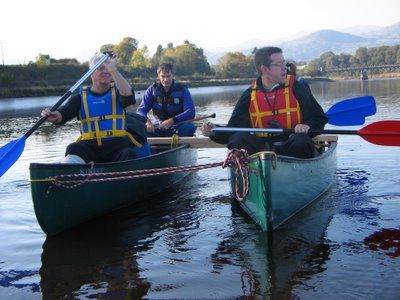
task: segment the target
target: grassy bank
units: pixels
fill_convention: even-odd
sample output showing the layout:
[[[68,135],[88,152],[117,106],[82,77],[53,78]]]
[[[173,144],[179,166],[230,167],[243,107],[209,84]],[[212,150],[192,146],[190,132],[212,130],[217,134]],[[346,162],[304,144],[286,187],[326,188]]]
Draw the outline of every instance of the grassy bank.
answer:
[[[48,86],[20,87],[0,87],[0,98],[17,98],[30,97],[53,96],[61,96],[70,89],[72,85],[70,86],[62,85],[64,86]],[[189,87],[197,87],[218,86],[235,85],[250,84],[253,79],[218,79],[196,80],[181,80],[180,81],[178,77],[177,81],[183,82]],[[149,81],[147,82],[130,82],[135,90],[144,90],[154,82]]]
[[[53,96],[60,96],[70,89],[73,84],[72,82],[71,86],[64,85],[60,86],[49,86],[17,87],[0,87],[0,98],[17,98],[30,97]],[[234,85],[250,85],[253,79],[252,78],[216,79],[210,79],[190,80],[177,78],[177,81],[185,83],[189,88],[193,87],[225,86]],[[329,82],[343,80],[358,80],[359,76],[345,76],[339,77],[305,77],[305,80],[309,83],[324,81]],[[368,74],[369,79],[384,78],[400,78],[400,73],[387,73],[383,74]],[[155,81],[135,81],[131,83],[135,90],[144,90]]]

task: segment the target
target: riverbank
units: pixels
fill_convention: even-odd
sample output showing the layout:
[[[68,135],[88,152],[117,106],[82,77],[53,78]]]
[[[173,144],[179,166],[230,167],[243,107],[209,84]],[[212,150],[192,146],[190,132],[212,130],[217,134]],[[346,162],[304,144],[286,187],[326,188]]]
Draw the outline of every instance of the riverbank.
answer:
[[[368,74],[368,79],[379,79],[396,78],[400,78],[400,73],[384,73],[382,74]],[[360,77],[358,76],[330,76],[332,77],[328,77],[333,81],[352,80],[360,80]]]
[[[62,95],[71,88],[71,86],[64,85],[60,86],[50,86],[18,87],[14,88],[6,87],[0,87],[0,99],[9,98],[41,97],[44,96],[60,96]],[[252,83],[253,78],[247,78],[219,79],[186,80],[177,78],[177,81],[182,82],[190,88],[198,87],[221,86],[244,85],[248,85]],[[311,84],[314,82],[320,82],[322,81],[327,82],[347,80],[359,80],[359,77],[355,76],[337,76],[333,77],[304,77],[305,81]],[[400,73],[387,73],[383,74],[368,74],[369,79],[386,78],[400,78]],[[135,90],[144,90],[154,82],[152,81],[140,82],[138,81],[130,81]]]
[[[44,96],[61,96],[72,87],[70,86],[63,85],[61,86],[51,86],[20,87],[13,88],[9,87],[0,87],[0,99],[9,98],[39,97]],[[253,79],[252,78],[220,79],[196,80],[180,80],[178,77],[177,81],[181,82],[187,85],[189,88],[194,87],[223,86],[232,85],[239,85],[250,84]],[[134,90],[144,90],[154,82],[152,81],[142,82],[132,81],[130,82]]]
[[[0,87],[0,99],[9,98],[41,97],[44,96],[61,96],[72,87],[65,85],[61,85],[59,86],[45,86],[23,87],[14,87],[16,88],[4,87]],[[222,79],[218,78],[214,79],[189,80],[177,78],[177,81],[184,83],[190,88],[200,87],[221,86],[248,85],[250,85],[254,78],[236,78]],[[152,81],[142,82],[136,81],[132,81],[130,82],[135,91],[144,90],[154,82]],[[325,77],[304,78],[309,83],[321,81],[333,81],[332,79]]]

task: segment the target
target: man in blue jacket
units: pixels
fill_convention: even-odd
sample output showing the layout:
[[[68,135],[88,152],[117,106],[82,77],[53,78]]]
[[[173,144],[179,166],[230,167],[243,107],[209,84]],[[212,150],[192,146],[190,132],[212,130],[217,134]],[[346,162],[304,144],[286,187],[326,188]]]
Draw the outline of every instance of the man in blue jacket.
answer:
[[[147,118],[147,114],[151,109],[155,119],[153,123],[149,118],[146,123],[148,136],[168,137],[176,133],[180,136],[192,136],[197,128],[191,123],[186,121],[194,118],[195,114],[195,108],[194,103],[188,88],[184,85],[174,81],[174,69],[172,63],[161,63],[157,69],[157,73],[158,81],[153,84],[146,90],[141,103],[137,109],[137,113]]]

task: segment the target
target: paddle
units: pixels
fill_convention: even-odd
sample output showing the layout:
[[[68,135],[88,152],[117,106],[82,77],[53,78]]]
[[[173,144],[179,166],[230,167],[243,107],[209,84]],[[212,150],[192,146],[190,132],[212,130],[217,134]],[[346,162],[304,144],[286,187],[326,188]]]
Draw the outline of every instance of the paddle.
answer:
[[[28,131],[21,137],[8,143],[0,148],[0,177],[16,162],[22,153],[24,149],[26,140],[46,119],[46,117],[41,117],[32,128]],[[53,111],[55,110],[76,91],[89,76],[99,67],[104,63],[110,54],[106,53],[85,75],[73,86],[66,92],[50,110]]]
[[[339,102],[335,104],[325,113],[328,118],[328,123],[334,125],[340,126],[344,126],[361,125],[365,123],[365,117],[376,114],[376,106],[374,97],[370,96],[365,96],[344,100]]]
[[[377,110],[375,100],[373,96],[362,96],[364,97],[359,97],[343,100],[331,106],[325,114],[327,116],[329,124],[339,126],[348,126],[361,125],[365,123],[365,117],[370,116],[375,114]],[[190,120],[192,121],[196,119]]]
[[[206,116],[202,116],[188,120],[181,121],[173,125],[178,125],[183,123],[186,122],[194,122],[203,120],[209,118],[215,118],[216,116],[216,114],[214,113]]]
[[[379,121],[368,125],[364,127],[359,130],[337,130],[333,129],[319,130],[309,130],[309,133],[324,134],[333,134],[354,135],[358,135],[364,139],[374,144],[388,146],[400,146],[400,120],[389,120],[387,121]],[[294,133],[294,129],[266,128],[245,128],[223,127],[212,128],[214,132],[242,132],[265,133],[280,133],[289,134]]]
[[[172,137],[148,137],[147,142],[151,145],[170,145],[177,142],[179,145],[184,144],[189,144],[191,148],[197,148],[195,149],[205,148],[209,149],[210,148],[224,148],[227,146],[224,144],[220,144],[213,141],[210,138],[202,136],[197,136],[195,137],[178,137],[177,141]]]

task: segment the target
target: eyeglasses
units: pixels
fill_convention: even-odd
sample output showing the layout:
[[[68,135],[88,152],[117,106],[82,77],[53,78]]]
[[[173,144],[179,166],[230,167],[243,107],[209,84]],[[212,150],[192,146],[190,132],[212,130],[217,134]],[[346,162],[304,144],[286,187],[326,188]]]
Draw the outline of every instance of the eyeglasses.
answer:
[[[287,68],[287,62],[285,61],[283,61],[279,63],[271,63],[270,66],[275,66],[281,68]]]

